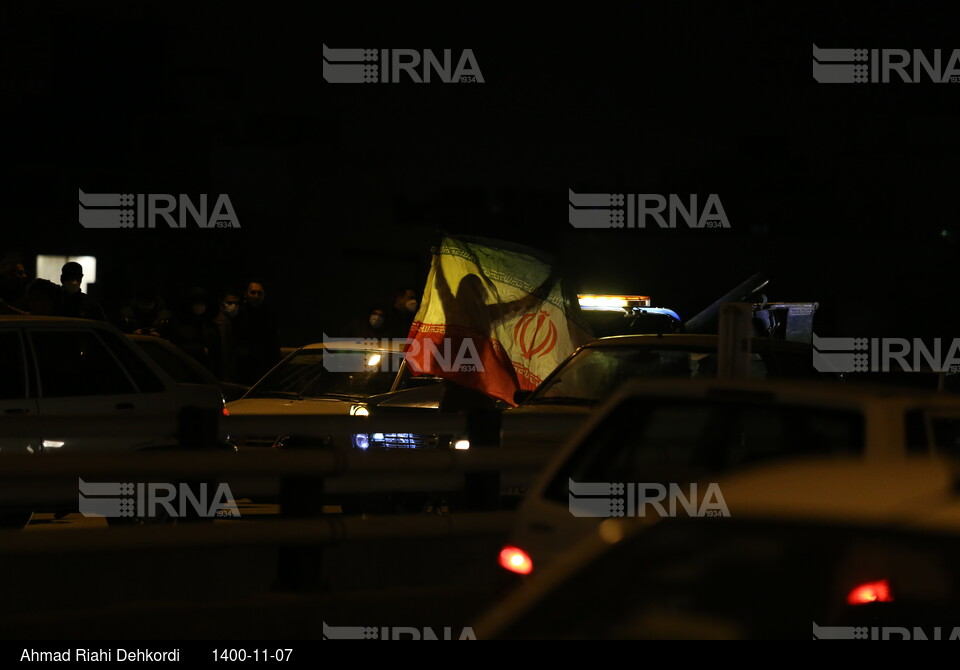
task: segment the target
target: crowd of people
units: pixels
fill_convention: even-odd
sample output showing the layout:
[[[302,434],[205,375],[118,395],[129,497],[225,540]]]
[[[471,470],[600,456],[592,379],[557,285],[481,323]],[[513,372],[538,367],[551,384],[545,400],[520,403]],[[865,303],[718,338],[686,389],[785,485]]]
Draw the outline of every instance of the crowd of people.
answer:
[[[344,337],[373,338],[407,338],[419,306],[416,289],[405,287],[397,291],[393,296],[393,304],[371,304],[366,311],[363,319],[350,324],[339,334]]]
[[[141,286],[132,300],[110,318],[101,306],[82,290],[83,268],[79,263],[69,262],[62,266],[59,285],[44,278],[30,279],[20,258],[10,253],[0,261],[0,314],[52,316],[94,319],[115,323],[124,333],[162,337],[169,340],[191,355],[222,380],[249,385],[256,382],[280,360],[281,350],[277,315],[266,298],[263,281],[250,281],[243,290],[230,288],[213,297],[200,287],[191,288],[179,304],[168,307],[157,290],[149,286]]]
[[[83,267],[73,261],[62,266],[59,284],[43,278],[30,279],[23,263],[16,254],[8,254],[0,260],[0,314],[58,316],[101,320],[113,323],[126,333],[162,337],[174,343],[209,369],[218,379],[248,385],[255,383],[281,359],[281,351],[278,318],[261,279],[250,281],[242,288],[228,288],[213,296],[201,287],[191,288],[177,304],[168,305],[155,286],[141,285],[129,302],[110,314],[81,289],[83,281]],[[339,336],[362,338],[407,338],[419,305],[416,289],[403,287],[383,304],[373,304],[357,319],[340,329]]]

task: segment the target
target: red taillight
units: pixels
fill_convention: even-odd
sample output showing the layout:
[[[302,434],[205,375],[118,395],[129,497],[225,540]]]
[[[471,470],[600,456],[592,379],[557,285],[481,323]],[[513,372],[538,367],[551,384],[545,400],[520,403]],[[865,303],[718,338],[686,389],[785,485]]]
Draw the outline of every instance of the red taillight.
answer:
[[[881,581],[872,582],[859,585],[852,589],[847,598],[848,604],[853,605],[867,604],[877,602],[893,602],[893,598],[890,593],[889,583],[886,579]]]
[[[224,416],[229,416],[229,412],[225,405],[222,410],[223,417]]]
[[[524,575],[532,573],[533,564],[531,559],[528,554],[518,547],[510,546],[506,546],[500,551],[499,562],[502,567],[512,572]]]

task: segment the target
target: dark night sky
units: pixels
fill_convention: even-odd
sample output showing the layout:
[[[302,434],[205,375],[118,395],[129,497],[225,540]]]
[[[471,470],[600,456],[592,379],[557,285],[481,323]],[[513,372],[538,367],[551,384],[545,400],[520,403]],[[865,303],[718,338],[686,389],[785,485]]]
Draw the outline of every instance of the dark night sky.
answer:
[[[159,6],[149,9],[111,3],[76,6],[64,2],[39,9],[0,9],[2,107],[7,129],[0,252],[98,254],[103,276],[93,291],[107,306],[118,305],[146,275],[173,295],[198,282],[212,288],[262,275],[282,311],[286,345],[310,342],[401,282],[422,285],[438,229],[509,240],[552,251],[581,291],[640,292],[688,317],[758,269],[770,271],[772,300],[820,300],[824,331],[853,335],[956,336],[960,325],[950,298],[958,283],[960,84],[822,85],[811,78],[811,47],[960,49],[951,5],[757,5],[675,3],[566,6],[528,12],[364,5],[360,17],[325,7],[323,17],[290,10]],[[73,215],[77,188],[90,192],[229,193],[242,229],[86,231]],[[567,191],[719,194],[730,222],[730,230],[574,230],[567,221]],[[330,85],[322,80],[322,46],[474,50],[485,84]]]

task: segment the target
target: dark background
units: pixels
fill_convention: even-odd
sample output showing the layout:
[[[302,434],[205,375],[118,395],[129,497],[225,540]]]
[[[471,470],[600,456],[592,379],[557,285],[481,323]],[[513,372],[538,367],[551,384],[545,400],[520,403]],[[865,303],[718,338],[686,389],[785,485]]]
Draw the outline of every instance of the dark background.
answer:
[[[215,291],[261,276],[281,316],[284,346],[304,345],[364,314],[368,304],[406,283],[422,288],[439,230],[509,240],[554,253],[579,292],[639,292],[688,318],[758,269],[771,273],[770,299],[820,301],[817,333],[857,336],[950,337],[960,334],[954,291],[958,284],[960,84],[816,84],[811,75],[811,47],[942,49],[960,48],[957,13],[949,4],[749,5],[685,3],[556,5],[530,10],[413,5],[324,7],[215,5],[211,6],[53,3],[37,8],[0,9],[0,103],[5,121],[0,252],[20,250],[30,266],[36,253],[97,255],[99,278],[90,293],[114,313],[145,279],[159,284],[171,302],[196,283]],[[732,228],[726,230],[575,230],[567,221],[567,191],[719,195]],[[230,195],[242,229],[85,230],[75,216],[77,191]],[[321,76],[323,43],[334,48],[472,49],[486,83],[330,85]]]

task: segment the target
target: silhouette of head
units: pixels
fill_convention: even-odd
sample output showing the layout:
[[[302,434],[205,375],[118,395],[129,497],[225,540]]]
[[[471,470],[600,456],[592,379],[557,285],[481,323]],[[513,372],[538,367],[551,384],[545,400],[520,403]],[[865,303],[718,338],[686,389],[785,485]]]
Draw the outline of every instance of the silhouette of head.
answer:
[[[462,278],[459,284],[456,296],[458,302],[486,304],[488,292],[481,278],[475,274],[468,274]]]
[[[75,294],[80,291],[80,288],[83,277],[83,268],[78,262],[68,262],[62,268],[60,280],[64,290],[70,294]]]
[[[265,297],[265,290],[262,283],[254,281],[248,284],[246,292],[246,303],[255,308],[259,307],[263,304]]]

